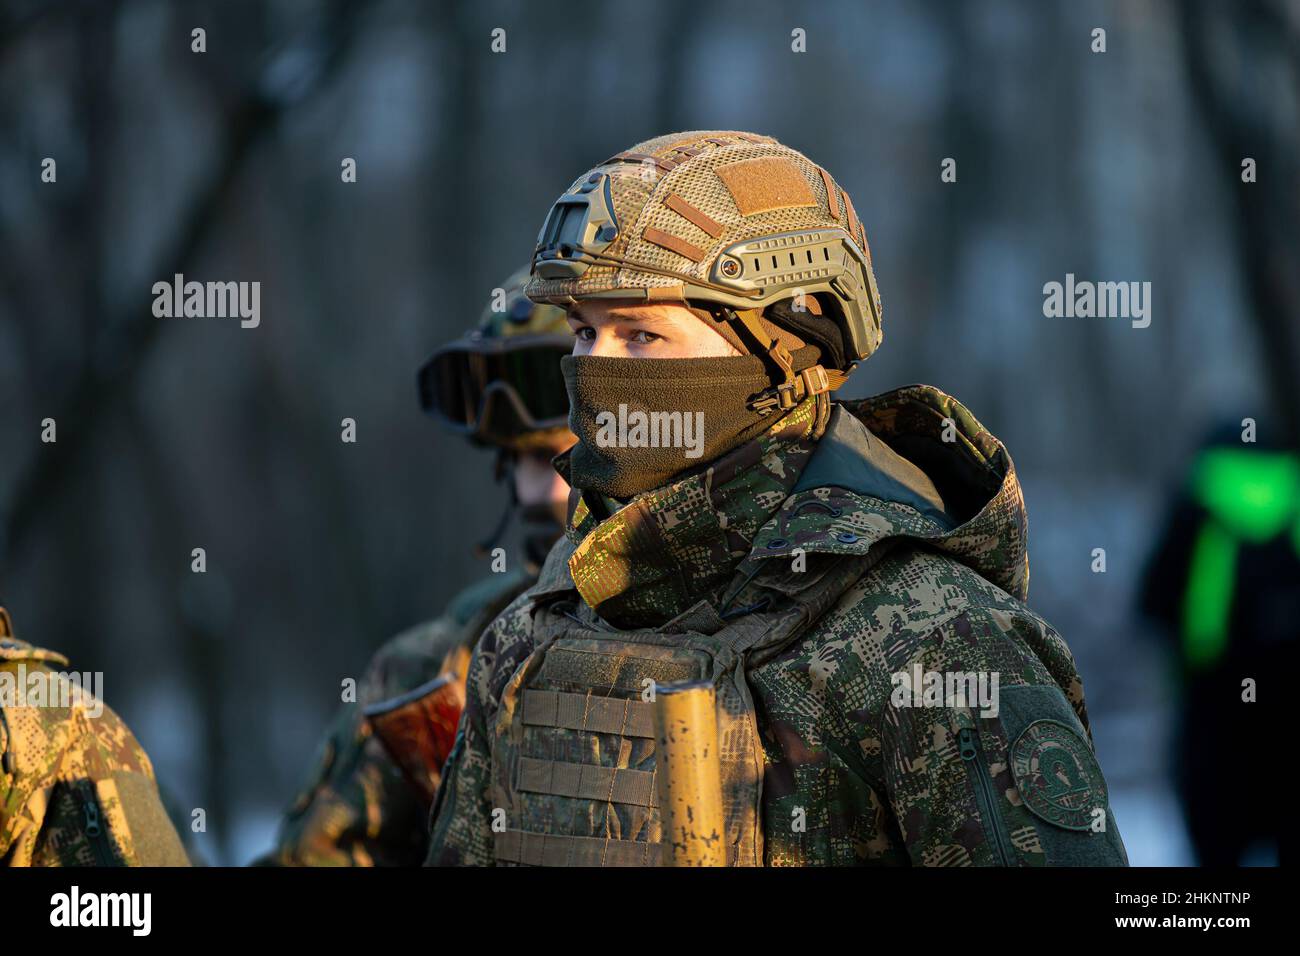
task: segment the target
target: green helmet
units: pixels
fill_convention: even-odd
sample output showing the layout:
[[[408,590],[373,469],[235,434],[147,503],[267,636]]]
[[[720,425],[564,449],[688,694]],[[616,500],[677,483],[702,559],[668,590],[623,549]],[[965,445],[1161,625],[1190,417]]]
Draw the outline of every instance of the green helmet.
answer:
[[[698,131],[664,135],[619,153],[582,175],[553,205],[539,234],[527,293],[534,302],[568,305],[591,297],[698,306],[728,323],[741,322],[785,371],[784,407],[801,393],[839,387],[858,362],[874,352],[881,339],[881,306],[864,229],[849,197],[823,168],[772,138],[741,132]],[[781,346],[762,330],[759,316],[822,344],[822,362],[797,382]]]
[[[572,352],[574,338],[561,308],[532,302],[522,293],[529,274],[524,268],[512,275],[494,295],[474,329],[433,353],[418,374],[421,405],[430,415],[477,444],[519,451],[546,445],[568,432],[568,402],[559,359]]]

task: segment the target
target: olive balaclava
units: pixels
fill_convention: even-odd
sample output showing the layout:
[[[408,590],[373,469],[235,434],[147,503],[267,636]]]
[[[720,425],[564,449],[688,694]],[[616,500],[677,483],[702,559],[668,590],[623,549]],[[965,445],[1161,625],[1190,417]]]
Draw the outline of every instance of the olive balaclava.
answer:
[[[788,411],[770,406],[755,408],[755,399],[773,386],[769,363],[754,353],[723,357],[656,359],[568,355],[560,361],[570,401],[570,428],[579,440],[570,453],[568,477],[574,487],[624,501],[705,466],[729,450],[757,437]],[[817,364],[821,350],[765,318],[759,320],[771,339],[779,340],[790,354],[795,372]],[[754,350],[724,318],[694,307],[692,311],[742,353]]]

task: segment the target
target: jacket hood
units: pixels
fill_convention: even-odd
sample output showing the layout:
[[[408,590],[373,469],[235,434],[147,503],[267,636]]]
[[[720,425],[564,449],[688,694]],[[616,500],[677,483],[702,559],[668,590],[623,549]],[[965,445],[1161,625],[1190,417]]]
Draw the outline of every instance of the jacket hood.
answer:
[[[912,385],[862,400],[836,403],[828,426],[792,493],[755,537],[749,560],[756,561],[790,554],[797,549],[807,552],[861,554],[888,538],[910,538],[951,556],[1018,599],[1026,599],[1028,583],[1027,520],[1022,493],[1011,458],[1003,445],[958,400],[931,386]]]

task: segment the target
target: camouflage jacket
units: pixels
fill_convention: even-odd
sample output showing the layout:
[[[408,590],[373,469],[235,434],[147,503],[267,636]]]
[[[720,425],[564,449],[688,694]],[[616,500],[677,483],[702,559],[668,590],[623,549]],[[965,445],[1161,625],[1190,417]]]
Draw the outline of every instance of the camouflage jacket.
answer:
[[[69,662],[61,655],[15,638],[6,612],[0,607],[0,845],[0,861],[9,866],[189,866],[179,838],[161,802],[149,758],[126,725],[83,684],[75,683],[63,669]]]
[[[463,687],[470,650],[484,627],[514,597],[533,583],[536,575],[527,569],[492,575],[457,594],[441,617],[417,626],[389,640],[371,659],[357,688],[357,702],[343,705],[323,738],[312,777],[286,813],[273,850],[255,862],[259,865],[302,866],[418,866],[426,856],[430,799],[377,736],[366,711],[418,691],[443,674],[451,675]],[[437,768],[428,768],[433,777],[431,785],[436,786]]]
[[[574,495],[568,537],[551,552],[537,585],[519,598],[487,629],[471,661],[466,709],[434,813],[428,864],[489,865],[497,859],[504,825],[543,830],[573,818],[591,829],[584,842],[659,841],[657,814],[636,814],[615,800],[589,802],[567,813],[562,796],[552,798],[544,818],[501,822],[491,794],[503,779],[496,742],[512,716],[499,708],[538,647],[534,625],[555,598],[578,598],[576,619],[597,615],[607,627],[645,630],[710,605],[721,619],[756,611],[797,587],[816,591],[827,580],[848,580],[785,646],[744,663],[762,747],[760,859],[768,865],[1124,865],[1127,861],[1093,749],[1080,679],[1065,641],[1026,606],[1028,567],[1024,503],[1008,452],[958,402],[932,387],[913,386],[860,402],[801,405],[756,441],[724,456],[704,471],[633,499],[626,507]],[[585,715],[571,741],[548,738],[550,750],[617,768],[653,770],[653,755],[586,730]],[[990,697],[956,692],[947,677],[982,679]],[[608,688],[592,685],[581,710],[593,712]]]

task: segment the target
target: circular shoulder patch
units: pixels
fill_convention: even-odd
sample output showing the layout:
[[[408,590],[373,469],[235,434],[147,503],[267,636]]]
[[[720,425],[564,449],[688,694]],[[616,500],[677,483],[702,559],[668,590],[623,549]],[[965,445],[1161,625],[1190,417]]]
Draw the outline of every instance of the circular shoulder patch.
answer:
[[[1074,729],[1058,721],[1045,719],[1032,722],[1017,738],[1010,751],[1010,763],[1014,779],[1025,805],[1038,816],[1054,825],[1073,830],[1089,830],[1094,822],[1094,809],[1107,807],[1107,789],[1099,766],[1089,746]]]

